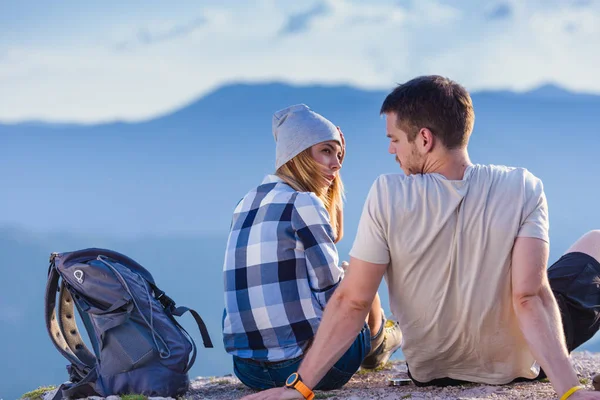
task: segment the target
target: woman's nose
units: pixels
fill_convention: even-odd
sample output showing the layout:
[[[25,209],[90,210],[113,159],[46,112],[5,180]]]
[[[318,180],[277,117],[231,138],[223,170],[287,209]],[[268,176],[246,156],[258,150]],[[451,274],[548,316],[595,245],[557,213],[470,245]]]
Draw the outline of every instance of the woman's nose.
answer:
[[[341,163],[339,159],[335,158],[331,166],[329,167],[333,170],[337,170],[341,169]]]

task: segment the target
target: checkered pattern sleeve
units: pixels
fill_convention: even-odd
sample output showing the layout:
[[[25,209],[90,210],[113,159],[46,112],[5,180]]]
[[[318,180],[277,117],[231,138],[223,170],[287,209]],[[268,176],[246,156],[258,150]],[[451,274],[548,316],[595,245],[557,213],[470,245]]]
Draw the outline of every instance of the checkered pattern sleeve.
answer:
[[[323,310],[326,304],[343,277],[344,273],[339,264],[338,254],[334,242],[334,234],[330,224],[329,215],[322,202],[314,193],[302,192],[296,197],[292,214],[292,225],[295,230],[299,240],[303,244],[310,288]]]

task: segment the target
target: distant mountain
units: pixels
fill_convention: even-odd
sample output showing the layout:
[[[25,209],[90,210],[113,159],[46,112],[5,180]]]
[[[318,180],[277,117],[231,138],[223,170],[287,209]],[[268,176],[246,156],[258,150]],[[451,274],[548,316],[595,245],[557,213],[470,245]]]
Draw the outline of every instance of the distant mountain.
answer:
[[[546,83],[525,92],[517,92],[505,90],[497,91],[483,91],[476,94],[479,95],[505,96],[514,97],[522,97],[539,100],[554,100],[574,102],[584,102],[597,100],[598,95],[585,93],[574,92],[552,83]]]
[[[0,181],[2,185],[0,200],[0,274],[0,319],[2,330],[0,376],[9,377],[0,383],[0,398],[13,398],[38,384],[59,383],[65,376],[64,363],[46,336],[41,310],[48,253],[92,246],[108,247],[125,253],[146,265],[179,303],[196,307],[207,320],[215,342],[220,343],[220,322],[222,311],[222,257],[233,208],[241,196],[274,169],[274,141],[271,131],[271,113],[292,104],[304,102],[342,127],[347,139],[348,153],[342,173],[347,191],[345,215],[346,236],[339,246],[342,259],[347,259],[365,197],[374,179],[382,173],[401,172],[389,153],[384,121],[378,113],[386,91],[366,91],[344,86],[293,86],[276,83],[258,85],[240,84],[223,87],[176,111],[141,123],[110,123],[95,125],[28,123],[0,125]],[[543,180],[550,207],[551,231],[551,258],[556,259],[581,233],[600,226],[599,206],[600,96],[574,94],[549,86],[528,93],[486,92],[472,94],[477,118],[470,146],[473,162],[524,166]],[[230,363],[222,347],[202,352],[193,373],[206,375],[230,372]]]
[[[556,99],[561,98],[575,98],[587,96],[585,95],[573,93],[553,84],[546,84],[527,92],[528,96],[536,98]]]
[[[342,173],[347,187],[348,226],[351,231],[358,218],[364,197],[376,175],[398,171],[397,165],[388,154],[383,119],[379,117],[379,108],[386,92],[361,90],[344,86],[315,86],[299,87],[273,83],[257,85],[240,84],[223,87],[172,113],[141,123],[112,123],[88,126],[30,124],[0,125],[0,167],[4,172],[2,182],[5,194],[0,197],[0,221],[43,231],[85,232],[90,229],[108,234],[224,233],[228,227],[232,208],[240,197],[274,168],[274,142],[271,132],[271,116],[274,111],[294,103],[304,102],[342,127],[348,141],[348,156]],[[519,165],[527,167],[544,179],[555,219],[565,218],[583,229],[588,227],[600,211],[585,202],[598,195],[598,186],[589,184],[597,179],[600,166],[594,161],[597,156],[600,96],[567,94],[554,87],[543,87],[531,93],[506,95],[503,91],[475,93],[476,124],[471,143],[471,155],[475,162]]]

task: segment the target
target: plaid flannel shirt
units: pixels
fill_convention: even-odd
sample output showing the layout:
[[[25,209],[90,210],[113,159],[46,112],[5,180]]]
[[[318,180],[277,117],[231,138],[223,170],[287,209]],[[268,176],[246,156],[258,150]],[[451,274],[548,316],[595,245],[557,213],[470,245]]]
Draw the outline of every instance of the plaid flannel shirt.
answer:
[[[269,174],[260,186],[248,193],[236,207],[228,240],[224,264],[225,310],[223,320],[223,338],[226,352],[239,357],[272,362],[290,359],[301,355],[317,330],[326,304],[343,277],[343,271],[338,265],[338,257],[328,213],[320,199],[310,192],[297,192],[277,176]]]

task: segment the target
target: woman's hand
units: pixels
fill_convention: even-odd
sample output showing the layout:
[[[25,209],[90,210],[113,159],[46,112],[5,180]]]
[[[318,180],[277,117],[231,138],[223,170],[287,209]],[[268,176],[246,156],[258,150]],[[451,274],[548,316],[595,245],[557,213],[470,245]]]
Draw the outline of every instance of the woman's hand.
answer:
[[[345,273],[347,269],[347,268],[349,265],[350,264],[346,261],[342,261],[341,265],[341,269],[342,268]]]

